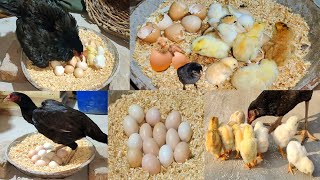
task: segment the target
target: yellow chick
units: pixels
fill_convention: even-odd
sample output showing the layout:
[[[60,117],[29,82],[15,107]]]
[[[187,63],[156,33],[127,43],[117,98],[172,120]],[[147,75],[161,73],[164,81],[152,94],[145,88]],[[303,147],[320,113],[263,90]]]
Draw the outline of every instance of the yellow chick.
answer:
[[[237,111],[235,112],[231,115],[229,120],[227,124],[232,127],[234,124],[238,124],[239,125],[245,122],[245,115],[243,111]]]
[[[243,135],[243,139],[240,144],[240,153],[245,163],[245,167],[246,167],[250,169],[256,165],[256,162],[255,162],[257,155],[257,140],[254,135],[254,132],[252,126],[245,126],[244,129]]]
[[[227,57],[218,62],[214,63],[207,68],[205,75],[207,81],[212,84],[217,85],[221,84],[228,80],[230,80],[231,75],[232,75],[234,70],[238,67],[238,61],[235,59],[231,57]]]
[[[262,59],[264,60],[261,60],[259,65],[254,63],[252,63],[247,66],[241,68],[236,71],[231,79],[231,82],[234,87],[238,90],[265,90],[269,88],[274,82],[277,78],[278,74],[279,74],[277,66],[275,62],[271,60],[266,59]]]
[[[271,40],[263,46],[263,50],[265,51],[265,57],[269,59],[273,59],[277,64],[279,66],[283,66],[287,59],[289,59],[291,55],[292,47],[292,42],[294,38],[294,34],[291,29],[286,24],[281,22],[277,22],[275,25],[275,31]]]
[[[210,5],[207,15],[208,17],[208,23],[212,26],[216,27],[218,24],[221,18],[227,15],[228,13],[228,11],[226,7],[224,7],[219,3],[214,3]]]
[[[235,157],[236,158],[241,158],[240,155],[240,145],[243,139],[243,132],[240,127],[240,124],[234,124],[232,127],[235,140],[235,149],[237,153]]]
[[[227,158],[229,157],[234,147],[234,136],[232,130],[232,129],[229,125],[225,124],[223,125],[222,125],[218,128],[220,137],[221,137],[222,143],[223,145],[224,155],[228,157]]]
[[[240,34],[239,33],[233,43],[233,54],[235,58],[239,61],[247,62],[251,60],[256,58],[262,45],[262,38],[265,26],[265,24],[263,23],[255,23],[249,32]]]
[[[217,159],[221,157],[222,144],[220,136],[218,132],[218,118],[216,117],[212,117],[209,121],[208,131],[207,132],[206,137],[206,141],[205,146],[206,144],[206,150],[215,156]]]
[[[213,35],[207,34],[209,35],[201,36],[199,37],[194,40],[192,44],[192,51],[203,56],[218,58],[220,59],[228,56],[228,53],[230,49],[230,46],[229,46],[223,41],[222,40],[212,36]]]

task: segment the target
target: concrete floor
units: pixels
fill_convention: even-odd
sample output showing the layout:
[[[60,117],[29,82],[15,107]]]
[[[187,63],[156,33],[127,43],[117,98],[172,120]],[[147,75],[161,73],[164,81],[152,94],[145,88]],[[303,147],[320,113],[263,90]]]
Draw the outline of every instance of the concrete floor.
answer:
[[[308,140],[305,144],[306,149],[308,153],[308,157],[313,161],[315,168],[313,175],[313,178],[296,170],[294,175],[287,173],[288,161],[281,156],[276,147],[271,136],[269,138],[270,145],[269,150],[264,155],[264,161],[256,167],[250,170],[244,169],[244,162],[241,160],[237,160],[233,159],[234,153],[229,161],[222,162],[219,160],[213,160],[213,156],[207,152],[205,154],[205,179],[256,179],[263,180],[288,179],[292,180],[313,179],[320,179],[320,141],[317,142]],[[214,116],[218,117],[220,122],[227,122],[231,114],[238,110],[243,110],[246,114],[249,104],[261,93],[259,92],[222,91],[214,91],[206,94],[204,98],[205,100],[205,129],[207,129],[208,123],[208,119],[210,116]],[[308,128],[316,137],[320,138],[320,110],[319,106],[320,98],[320,91],[315,91],[309,106],[309,119],[308,117],[309,124]],[[293,115],[298,115],[301,120],[304,116],[305,110],[305,103],[300,103],[283,118],[283,122]],[[276,117],[269,117],[258,118],[259,121],[268,122],[276,121]],[[296,139],[300,141],[300,136],[295,136]],[[300,126],[301,128],[303,124],[302,120]]]
[[[9,143],[19,137],[28,133],[36,131],[35,127],[26,122],[22,117],[12,116],[8,116],[0,115],[0,144]],[[87,114],[102,130],[106,134],[108,131],[108,115],[95,115]],[[11,180],[21,179],[30,180],[28,179],[40,180],[40,178],[36,178],[30,177],[22,173],[13,166],[9,164],[9,172],[7,178]],[[88,137],[87,137],[94,145],[97,151],[96,153],[96,157],[103,156],[101,157],[108,158],[107,145],[98,142]],[[81,180],[88,179],[88,166],[87,166],[74,175],[65,179],[72,180]],[[77,109],[77,104],[75,104],[74,108]]]

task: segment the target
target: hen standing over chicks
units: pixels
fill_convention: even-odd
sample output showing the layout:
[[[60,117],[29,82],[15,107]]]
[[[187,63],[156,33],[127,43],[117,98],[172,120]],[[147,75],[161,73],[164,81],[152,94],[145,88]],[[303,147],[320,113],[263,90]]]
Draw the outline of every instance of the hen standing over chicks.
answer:
[[[54,0],[13,0],[8,3],[4,2],[0,2],[0,8],[11,15],[17,16],[17,20],[16,23],[17,27],[16,31],[17,37],[25,54],[37,67],[44,68],[48,66],[50,61],[56,60],[61,61],[69,61],[74,55],[78,56],[83,54],[83,46],[79,37],[77,23],[73,16],[58,6]]]

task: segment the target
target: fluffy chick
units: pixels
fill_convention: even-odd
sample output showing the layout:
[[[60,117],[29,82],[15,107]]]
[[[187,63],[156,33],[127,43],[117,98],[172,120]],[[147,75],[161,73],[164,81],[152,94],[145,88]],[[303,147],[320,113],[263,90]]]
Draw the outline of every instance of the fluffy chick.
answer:
[[[231,115],[229,120],[227,124],[232,127],[234,124],[238,124],[239,125],[245,122],[245,115],[243,111],[237,111],[235,112]]]
[[[249,32],[240,34],[239,33],[233,43],[233,54],[235,58],[239,61],[247,62],[251,60],[256,58],[262,45],[262,38],[265,26],[265,24],[263,23],[255,23]]]
[[[307,152],[304,146],[302,146],[299,142],[295,141],[290,141],[286,149],[287,153],[287,158],[289,162],[288,167],[288,172],[290,172],[293,174],[292,166],[291,165],[295,166],[300,171],[306,174],[308,174],[312,175],[312,174],[314,170],[314,166],[312,162],[307,156]]]
[[[255,160],[256,160],[257,152],[257,140],[254,135],[254,132],[252,126],[248,125],[244,127],[243,138],[243,139],[240,144],[240,153],[245,163],[245,167],[249,168],[250,169],[256,165]]]
[[[219,59],[227,57],[230,49],[230,46],[220,39],[217,38],[209,34],[208,35],[197,37],[192,43],[192,51],[203,56],[218,58]]]
[[[269,145],[269,136],[268,129],[264,126],[262,122],[259,121],[255,124],[254,129],[255,136],[258,142],[258,149],[257,147],[258,159],[264,160],[263,159],[262,153],[263,153],[267,152]]]
[[[285,64],[286,60],[290,58],[291,57],[292,49],[292,43],[294,39],[294,34],[291,29],[286,24],[281,22],[277,22],[275,25],[275,30],[272,37],[271,41],[270,41],[263,46],[263,50],[265,51],[265,57],[269,59],[273,59],[277,64],[278,66],[282,66]]]
[[[208,130],[206,134],[206,141],[205,146],[206,144],[206,150],[212,154],[217,158],[220,158],[221,156],[222,144],[220,136],[218,130],[218,126],[219,122],[217,117],[212,117],[209,121]]]
[[[238,29],[236,25],[236,21],[233,21],[235,22],[231,24],[223,23],[219,24],[217,28],[219,35],[223,41],[227,43],[231,48],[232,46],[232,45],[237,36],[238,32]]]
[[[237,153],[235,157],[236,158],[241,158],[240,155],[240,145],[243,139],[243,132],[240,126],[240,124],[234,124],[232,127],[235,140],[235,149]]]
[[[227,57],[218,62],[214,63],[207,68],[205,75],[206,79],[212,84],[217,85],[219,85],[223,83],[227,80],[229,80],[234,71],[238,66],[238,61],[235,59],[231,57]]]
[[[233,149],[234,145],[234,135],[232,131],[232,129],[229,125],[225,124],[223,125],[222,125],[218,128],[219,134],[221,138],[223,146],[224,154],[225,156],[226,154],[227,158],[229,157]]]
[[[283,157],[285,157],[285,153],[282,148],[286,147],[295,134],[296,134],[299,121],[297,116],[292,116],[285,122],[287,123],[282,124],[276,128],[274,132],[272,134],[273,138],[279,149],[279,151]]]
[[[224,7],[219,3],[214,3],[210,5],[207,15],[208,17],[208,23],[212,26],[216,27],[222,17],[226,16],[228,13],[228,11],[226,7]]]
[[[247,66],[241,68],[236,71],[233,76],[231,80],[232,85],[239,90],[253,90],[251,89],[260,90],[264,90],[269,88],[273,83],[276,79],[279,73],[278,70],[276,63],[274,61],[266,59],[262,59],[259,64],[252,63]]]
[[[186,84],[195,84],[193,85],[197,88],[196,82],[201,78],[202,66],[199,64],[195,62],[191,62],[184,65],[177,69],[177,74],[180,81],[183,85],[183,90],[187,89],[185,87]]]

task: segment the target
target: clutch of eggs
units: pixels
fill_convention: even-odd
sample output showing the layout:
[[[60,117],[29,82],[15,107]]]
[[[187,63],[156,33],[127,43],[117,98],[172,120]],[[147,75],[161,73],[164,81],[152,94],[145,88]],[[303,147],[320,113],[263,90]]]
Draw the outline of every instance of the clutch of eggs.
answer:
[[[193,131],[189,123],[187,122],[182,122],[182,117],[179,111],[174,110],[166,117],[165,123],[161,122],[161,114],[158,108],[154,107],[151,108],[145,112],[141,106],[137,104],[132,104],[128,109],[128,116],[125,117],[123,121],[124,132],[129,137],[127,144],[128,149],[127,154],[127,159],[130,167],[137,168],[135,167],[140,167],[151,174],[158,174],[161,169],[161,165],[168,168],[173,162],[182,163],[189,159],[191,153],[190,148],[188,143],[191,139]]]
[[[53,145],[50,143],[45,143],[41,146],[38,146],[34,149],[29,151],[27,155],[36,166],[48,166],[52,168],[60,166],[62,163],[62,159],[66,157],[68,154],[68,152],[64,149],[60,149],[56,152],[57,153],[53,152]]]

